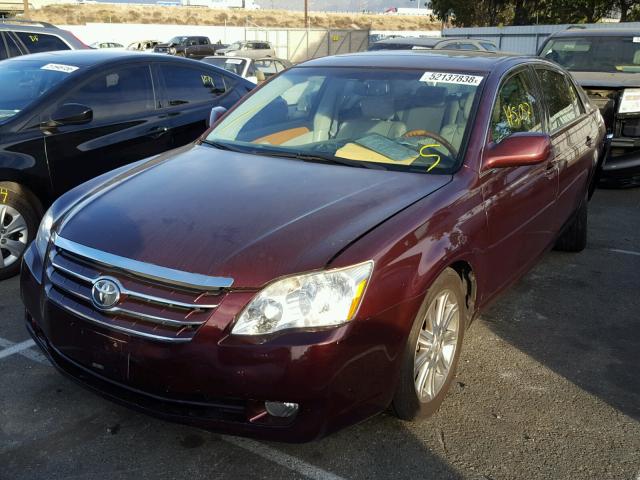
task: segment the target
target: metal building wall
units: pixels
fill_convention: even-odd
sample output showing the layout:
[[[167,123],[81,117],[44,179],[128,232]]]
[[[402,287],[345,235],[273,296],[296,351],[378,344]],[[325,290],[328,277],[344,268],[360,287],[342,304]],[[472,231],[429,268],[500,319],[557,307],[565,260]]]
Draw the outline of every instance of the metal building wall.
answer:
[[[453,37],[476,38],[489,40],[495,43],[501,50],[526,54],[536,54],[538,49],[542,44],[547,36],[554,32],[566,29],[573,25],[567,24],[561,25],[543,25],[521,26],[464,28],[452,28],[444,29],[443,34],[444,37]],[[626,23],[609,23],[585,24],[579,26],[590,29],[609,28],[624,28],[637,29],[640,35],[640,22],[630,22]]]

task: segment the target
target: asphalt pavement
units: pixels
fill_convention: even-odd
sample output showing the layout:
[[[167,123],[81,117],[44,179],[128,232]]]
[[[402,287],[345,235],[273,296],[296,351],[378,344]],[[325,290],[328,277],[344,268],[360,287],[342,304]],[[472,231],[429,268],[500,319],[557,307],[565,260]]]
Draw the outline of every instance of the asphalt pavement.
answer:
[[[300,445],[270,443],[225,436],[157,420],[113,404],[85,390],[56,372],[30,343],[25,329],[17,279],[0,282],[0,479],[272,479],[306,478],[317,479],[593,479],[640,480],[640,189],[630,190],[598,190],[590,205],[588,249],[579,254],[552,252],[483,314],[466,335],[457,378],[441,409],[433,417],[414,423],[402,422],[385,413],[317,442]]]

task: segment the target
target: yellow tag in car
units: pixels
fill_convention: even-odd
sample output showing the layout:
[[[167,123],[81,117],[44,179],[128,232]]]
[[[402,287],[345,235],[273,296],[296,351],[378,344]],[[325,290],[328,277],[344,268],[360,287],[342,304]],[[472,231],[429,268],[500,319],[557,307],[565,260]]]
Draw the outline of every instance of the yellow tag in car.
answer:
[[[0,198],[2,201],[2,203],[6,203],[7,199],[8,199],[9,193],[7,189],[5,188],[0,188]]]

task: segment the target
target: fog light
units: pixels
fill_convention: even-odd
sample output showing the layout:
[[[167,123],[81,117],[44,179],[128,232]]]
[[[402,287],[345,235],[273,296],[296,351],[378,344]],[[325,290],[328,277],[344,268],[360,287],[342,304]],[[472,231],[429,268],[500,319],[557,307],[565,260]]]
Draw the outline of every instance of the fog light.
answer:
[[[279,402],[271,402],[267,401],[265,404],[265,408],[268,413],[272,416],[277,417],[292,417],[298,412],[299,406],[297,403]]]

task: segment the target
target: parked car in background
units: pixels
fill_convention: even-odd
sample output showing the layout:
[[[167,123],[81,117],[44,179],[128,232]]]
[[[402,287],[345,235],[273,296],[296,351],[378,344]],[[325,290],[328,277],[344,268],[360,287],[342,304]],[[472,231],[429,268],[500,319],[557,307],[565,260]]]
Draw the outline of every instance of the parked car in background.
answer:
[[[0,84],[3,90],[0,103],[0,278],[6,278],[18,272],[21,254],[35,236],[40,215],[54,198],[80,183],[113,169],[191,142],[205,131],[212,106],[229,108],[254,87],[252,83],[221,69],[195,61],[135,52],[122,52],[105,49],[46,53],[11,59],[0,63]]]
[[[493,42],[481,39],[461,38],[407,37],[398,37],[394,38],[390,38],[378,41],[370,45],[368,51],[387,50],[428,50],[432,49],[437,50],[441,49],[454,50],[483,51],[495,52],[499,50]]]
[[[34,22],[23,20],[0,20],[0,60],[28,54],[60,50],[73,50],[90,48],[71,33],[44,22]]]
[[[224,45],[211,43],[208,37],[200,36],[179,36],[173,38],[166,43],[157,44],[154,48],[154,52],[158,53],[162,53],[189,58],[198,59],[213,55]]]
[[[274,48],[269,42],[263,41],[243,41],[239,42],[236,42],[228,46],[217,51],[215,55],[228,56],[236,56],[256,59],[268,57],[276,57],[276,53]]]
[[[127,50],[140,51],[149,52],[153,52],[155,47],[162,42],[155,40],[141,40],[143,41],[134,42],[130,44],[127,48]]]
[[[212,56],[205,57],[202,61],[219,67],[236,74],[252,82],[257,84],[293,66],[288,60],[272,58],[254,59],[243,57],[233,57]]]
[[[90,47],[96,49],[111,49],[124,50],[125,48],[123,45],[115,42],[96,42],[92,44],[91,43]]]
[[[569,70],[586,92],[592,102],[599,108],[607,126],[609,137],[609,151],[599,171],[601,185],[622,187],[629,186],[640,186],[640,32],[632,29],[569,29],[552,34],[541,47],[539,54],[543,58],[554,61]]]
[[[96,392],[164,418],[229,433],[289,441],[312,440],[389,408],[407,421],[433,413],[443,401],[452,382],[468,325],[497,295],[528,271],[549,247],[579,252],[586,244],[588,194],[605,128],[601,117],[561,66],[533,57],[444,51],[440,52],[380,52],[327,57],[306,62],[279,75],[228,112],[200,142],[110,174],[70,191],[52,206],[24,260],[21,283],[28,330],[55,366]]]

